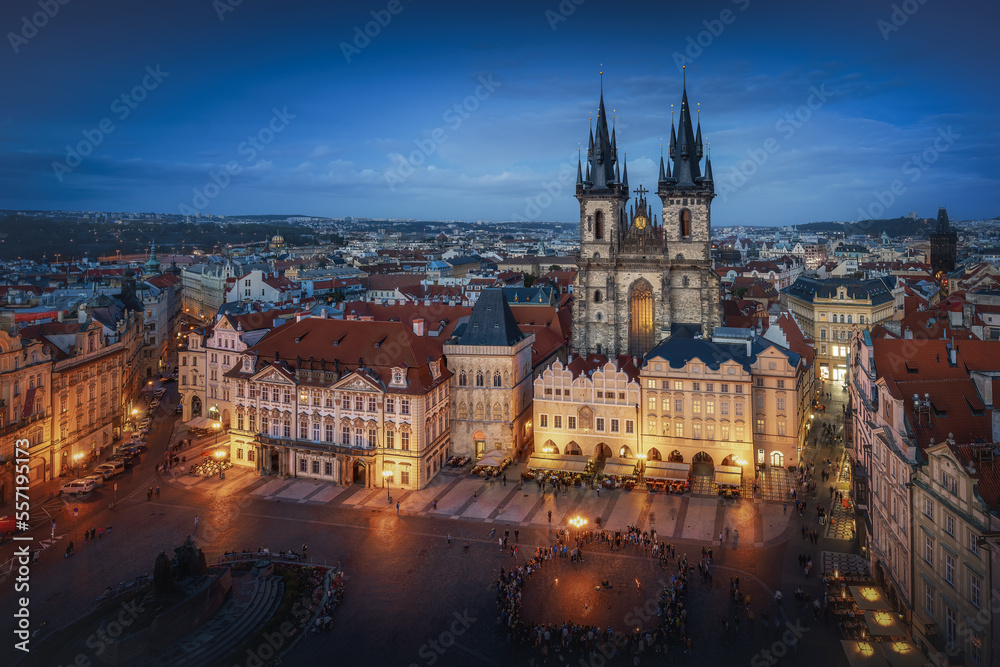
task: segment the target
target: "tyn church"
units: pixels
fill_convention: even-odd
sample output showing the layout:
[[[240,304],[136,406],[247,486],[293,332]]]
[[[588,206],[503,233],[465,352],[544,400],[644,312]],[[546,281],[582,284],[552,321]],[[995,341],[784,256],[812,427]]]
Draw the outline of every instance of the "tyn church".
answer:
[[[647,189],[637,187],[635,204],[627,208],[630,195],[627,167],[624,160],[620,173],[614,127],[609,134],[602,86],[596,129],[591,128],[585,172],[581,160],[578,164],[576,196],[580,203],[580,252],[579,269],[574,287],[573,346],[578,352],[643,357],[660,341],[680,329],[707,337],[721,324],[719,300],[719,278],[712,268],[710,247],[711,225],[710,209],[715,194],[710,156],[701,171],[703,148],[700,119],[694,131],[685,84],[677,129],[672,122],[667,164],[661,156],[657,194],[662,203],[661,223],[646,200]]]

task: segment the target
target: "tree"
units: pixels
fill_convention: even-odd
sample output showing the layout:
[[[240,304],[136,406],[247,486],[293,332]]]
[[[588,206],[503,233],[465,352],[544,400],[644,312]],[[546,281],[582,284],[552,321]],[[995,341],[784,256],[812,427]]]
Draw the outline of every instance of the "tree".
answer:
[[[334,301],[335,302],[345,301],[345,293],[339,288],[334,291],[332,296]]]
[[[562,270],[560,266],[554,264],[549,267],[549,271],[552,272],[556,271],[560,271]]]
[[[531,287],[536,280],[536,276],[532,274],[526,273],[522,273],[523,277],[524,287]]]
[[[746,292],[747,292],[747,288],[745,287],[740,287],[735,290],[735,295],[738,299],[742,299]]]

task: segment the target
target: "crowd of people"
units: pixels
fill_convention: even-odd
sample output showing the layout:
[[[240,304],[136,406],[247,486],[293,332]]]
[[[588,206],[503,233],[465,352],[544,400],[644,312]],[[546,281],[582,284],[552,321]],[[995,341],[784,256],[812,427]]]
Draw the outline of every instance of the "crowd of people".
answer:
[[[673,546],[656,540],[654,534],[631,527],[625,531],[588,531],[577,537],[573,556],[582,560],[583,545],[597,542],[609,545],[612,550],[630,548],[659,559],[661,566],[669,572],[675,568],[669,562],[676,560],[676,569],[656,598],[656,619],[653,627],[623,630],[568,621],[556,624],[536,623],[524,618],[521,611],[522,589],[529,577],[540,570],[546,561],[566,556],[566,546],[562,544],[536,549],[533,557],[522,565],[509,570],[502,568],[497,584],[497,602],[501,622],[507,629],[507,639],[538,648],[544,658],[554,653],[560,656],[565,652],[595,659],[598,653],[606,657],[613,651],[613,655],[630,655],[637,658],[647,652],[664,653],[672,649],[692,653],[692,642],[687,625],[687,612],[684,602],[691,568],[685,554],[677,559]],[[600,582],[601,589],[609,589],[613,586],[606,579]],[[636,580],[637,591],[641,592],[641,584]]]

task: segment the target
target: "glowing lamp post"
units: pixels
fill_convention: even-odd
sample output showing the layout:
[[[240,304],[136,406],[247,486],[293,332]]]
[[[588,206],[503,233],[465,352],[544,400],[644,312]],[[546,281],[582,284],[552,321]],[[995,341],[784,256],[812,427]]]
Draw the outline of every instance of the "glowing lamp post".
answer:
[[[388,502],[391,506],[392,501],[390,493],[390,489],[391,481],[394,475],[393,471],[389,470],[384,470],[382,474],[387,491],[387,496]]]

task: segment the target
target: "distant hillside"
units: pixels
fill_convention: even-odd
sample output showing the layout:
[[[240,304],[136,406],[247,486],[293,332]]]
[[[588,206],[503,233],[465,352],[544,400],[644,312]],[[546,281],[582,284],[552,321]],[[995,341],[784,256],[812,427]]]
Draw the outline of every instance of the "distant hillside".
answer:
[[[821,222],[809,223],[795,226],[800,231],[817,233],[832,232],[841,232],[848,236],[858,234],[865,234],[875,237],[880,237],[884,230],[890,238],[906,236],[929,236],[936,221],[932,219],[920,218],[915,220],[907,217],[898,217],[900,218],[865,220],[851,223],[835,222]]]

